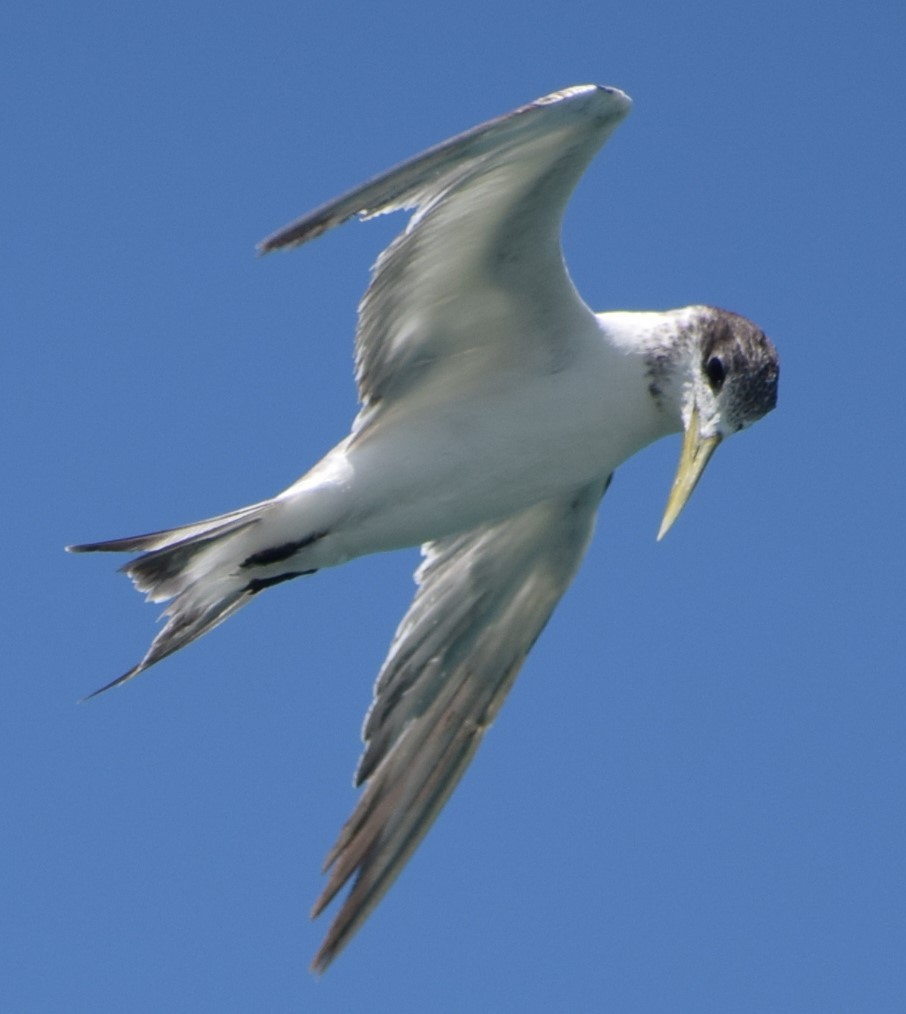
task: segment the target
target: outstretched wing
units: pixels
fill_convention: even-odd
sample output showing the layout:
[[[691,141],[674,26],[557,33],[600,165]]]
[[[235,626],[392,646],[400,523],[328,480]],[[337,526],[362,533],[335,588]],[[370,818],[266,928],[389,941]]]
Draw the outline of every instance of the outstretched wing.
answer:
[[[565,271],[560,248],[560,225],[567,200],[591,158],[630,109],[630,99],[618,89],[589,85],[559,91],[446,141],[305,216],[261,242],[262,252],[303,243],[356,215],[367,217],[402,209],[416,209],[404,232],[380,255],[360,306],[356,342],[356,375],[363,408],[357,426],[369,421],[379,404],[394,401],[438,371],[448,386],[463,371],[473,377],[500,367],[548,369],[569,352],[566,344],[589,329],[569,326],[574,319],[589,315]]]
[[[425,546],[425,559],[415,576],[420,589],[399,627],[375,687],[375,698],[363,730],[366,747],[356,774],[356,784],[366,783],[363,794],[326,860],[329,882],[312,910],[317,916],[351,877],[355,880],[312,965],[322,972],[354,934],[394,880],[448,798],[497,713],[524,660],[577,569],[593,531],[596,509],[607,483],[596,483],[572,495],[533,505],[516,516]]]

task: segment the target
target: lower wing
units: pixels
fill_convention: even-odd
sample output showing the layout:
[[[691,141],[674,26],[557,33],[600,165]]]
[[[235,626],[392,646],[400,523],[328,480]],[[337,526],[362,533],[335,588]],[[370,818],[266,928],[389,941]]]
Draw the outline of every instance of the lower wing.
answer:
[[[576,572],[593,531],[596,509],[609,479],[564,497],[536,504],[517,515],[425,546],[425,559],[415,576],[420,589],[399,627],[376,684],[375,698],[364,727],[365,748],[355,779],[365,790],[324,864],[330,879],[312,911],[317,916],[351,877],[354,883],[314,960],[313,969],[323,971],[347,943],[391,885],[445,803],[498,712],[526,656]]]

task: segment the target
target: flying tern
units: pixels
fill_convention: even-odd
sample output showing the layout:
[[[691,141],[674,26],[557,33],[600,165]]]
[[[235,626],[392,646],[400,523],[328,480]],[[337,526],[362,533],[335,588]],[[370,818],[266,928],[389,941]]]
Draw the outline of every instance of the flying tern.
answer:
[[[318,915],[350,880],[349,891],[312,965],[322,972],[354,934],[394,880],[451,793],[495,717],[524,660],[578,567],[593,531],[598,505],[616,467],[655,439],[684,431],[680,460],[658,538],[672,526],[718,444],[775,408],[779,368],[775,349],[760,329],[742,316],[702,304],[664,312],[592,312],[580,298],[564,266],[559,231],[567,200],[590,160],[630,110],[630,99],[617,88],[585,85],[561,90],[445,141],[313,211],[262,241],[262,252],[301,245],[347,220],[406,209],[413,212],[404,230],[379,257],[358,310],[356,376],[361,405],[349,435],[299,480],[270,499],[200,522],[150,534],[69,547],[73,550],[139,553],[122,568],[151,602],[166,602],[166,623],[141,661],[106,688],[121,684],[206,633],[268,587],[371,553],[422,545],[416,594],[391,643],[363,729],[365,748],[354,779],[364,790],[324,865],[329,879],[312,912]]]

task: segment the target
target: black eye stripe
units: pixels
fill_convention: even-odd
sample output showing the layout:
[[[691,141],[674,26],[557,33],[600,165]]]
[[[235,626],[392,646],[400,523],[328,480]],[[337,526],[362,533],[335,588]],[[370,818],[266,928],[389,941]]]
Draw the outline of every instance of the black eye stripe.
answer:
[[[726,371],[722,360],[718,356],[713,356],[704,364],[704,370],[710,385],[715,392],[719,391],[724,382],[726,375]]]

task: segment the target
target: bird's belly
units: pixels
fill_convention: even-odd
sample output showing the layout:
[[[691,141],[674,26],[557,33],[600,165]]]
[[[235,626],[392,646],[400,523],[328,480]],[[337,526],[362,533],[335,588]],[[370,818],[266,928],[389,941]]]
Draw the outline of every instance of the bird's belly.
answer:
[[[424,405],[404,405],[400,411],[386,414],[375,427],[338,448],[346,474],[349,521],[338,538],[348,556],[419,544],[518,512],[529,505],[604,476],[652,438],[633,433],[623,417],[614,425],[615,398],[601,397],[600,385],[587,385],[582,377],[554,377],[533,386],[525,384]]]

